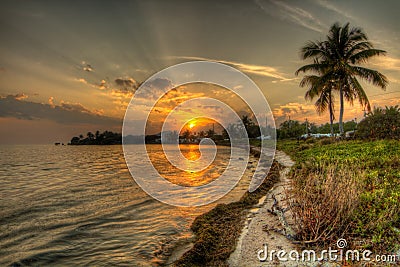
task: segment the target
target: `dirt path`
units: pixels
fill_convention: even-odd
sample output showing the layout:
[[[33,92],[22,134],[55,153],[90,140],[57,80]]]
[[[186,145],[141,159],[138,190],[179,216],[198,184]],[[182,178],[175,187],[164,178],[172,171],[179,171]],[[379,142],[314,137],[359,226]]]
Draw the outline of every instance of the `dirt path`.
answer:
[[[266,246],[269,254],[273,249],[274,251],[284,250],[288,253],[293,250],[299,251],[299,248],[291,242],[282,234],[275,230],[282,230],[283,226],[278,217],[273,215],[268,211],[273,205],[274,201],[272,196],[274,195],[281,208],[286,208],[287,204],[285,192],[291,184],[288,178],[288,173],[294,164],[288,155],[281,151],[276,151],[275,158],[279,163],[285,167],[281,172],[280,179],[267,195],[260,199],[258,204],[250,211],[244,228],[243,229],[235,251],[231,255],[228,261],[229,266],[235,267],[246,266],[306,266],[293,261],[279,262],[276,257],[271,261],[267,253],[267,259],[263,262],[258,259],[258,252]],[[288,224],[293,226],[293,218],[289,209],[285,214]],[[264,252],[259,254],[260,257],[266,257]]]

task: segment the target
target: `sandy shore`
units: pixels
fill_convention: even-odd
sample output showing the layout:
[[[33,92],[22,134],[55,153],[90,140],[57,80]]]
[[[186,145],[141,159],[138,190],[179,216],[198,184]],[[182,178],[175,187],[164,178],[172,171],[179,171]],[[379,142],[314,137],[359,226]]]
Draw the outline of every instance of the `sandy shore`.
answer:
[[[270,191],[267,195],[260,199],[259,203],[249,213],[248,218],[238,241],[236,249],[231,255],[228,261],[229,266],[235,267],[242,266],[269,266],[278,264],[280,263],[268,261],[261,262],[258,257],[258,252],[267,246],[268,251],[286,250],[285,251],[297,250],[298,248],[286,238],[284,234],[276,232],[283,228],[277,216],[273,216],[268,210],[272,207],[274,201],[271,195],[274,195],[282,209],[288,206],[286,199],[286,191],[290,185],[287,175],[291,167],[295,163],[284,153],[278,150],[275,155],[275,159],[285,168],[280,173],[280,179]],[[293,225],[293,221],[290,210],[284,214],[287,218],[289,225]],[[284,266],[298,266],[298,262],[287,262]],[[266,254],[262,252],[259,256],[263,257]]]

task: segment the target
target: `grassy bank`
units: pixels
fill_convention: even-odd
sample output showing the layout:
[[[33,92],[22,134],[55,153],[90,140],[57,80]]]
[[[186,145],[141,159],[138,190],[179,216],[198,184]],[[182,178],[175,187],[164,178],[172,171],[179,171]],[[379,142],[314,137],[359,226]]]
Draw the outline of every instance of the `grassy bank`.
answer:
[[[347,141],[335,142],[330,139],[323,140],[293,141],[278,141],[278,148],[289,154],[297,162],[290,174],[293,181],[293,188],[291,192],[293,199],[293,209],[299,229],[299,236],[302,240],[313,241],[309,244],[325,246],[333,244],[339,238],[345,238],[353,248],[367,248],[376,253],[391,252],[400,250],[400,142],[392,140],[374,141]]]
[[[258,203],[259,198],[265,195],[276,182],[279,178],[280,165],[274,162],[267,177],[259,188],[252,193],[246,192],[239,201],[227,204],[220,204],[210,211],[196,218],[191,227],[191,229],[195,235],[195,240],[193,248],[184,254],[174,265],[179,266],[226,266],[226,261],[229,257],[231,253],[235,250],[236,242],[239,237],[245,221],[246,215],[246,210]]]

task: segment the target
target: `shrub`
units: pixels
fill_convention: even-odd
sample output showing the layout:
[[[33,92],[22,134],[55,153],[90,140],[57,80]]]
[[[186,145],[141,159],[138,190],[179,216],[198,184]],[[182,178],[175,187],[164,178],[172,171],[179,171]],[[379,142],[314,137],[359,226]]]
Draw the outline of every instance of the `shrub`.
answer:
[[[317,241],[316,245],[326,247],[334,242],[337,237],[344,238],[350,242],[349,246],[355,248],[362,246],[376,252],[394,253],[400,249],[400,141],[395,140],[363,141],[356,141],[335,141],[331,144],[322,146],[317,144],[307,150],[299,150],[300,145],[293,141],[278,144],[280,148],[290,154],[297,163],[289,174],[293,181],[292,202],[292,209],[299,226],[299,239],[304,241]],[[311,242],[305,244],[316,244]]]
[[[331,144],[335,141],[331,138],[324,138],[322,139],[321,139],[319,143],[321,144],[319,145],[326,145]]]
[[[304,241],[310,241],[320,243],[329,243],[335,241],[349,230],[350,223],[355,211],[359,204],[359,198],[361,191],[361,173],[355,173],[345,168],[333,164],[323,168],[316,169],[312,166],[304,167],[300,169],[296,170],[293,176],[293,186],[290,193],[293,197],[293,213],[298,229],[298,237]]]
[[[391,106],[384,109],[380,108],[374,108],[373,112],[367,115],[367,117],[360,122],[357,128],[356,137],[360,138],[381,139],[400,139],[400,106]]]

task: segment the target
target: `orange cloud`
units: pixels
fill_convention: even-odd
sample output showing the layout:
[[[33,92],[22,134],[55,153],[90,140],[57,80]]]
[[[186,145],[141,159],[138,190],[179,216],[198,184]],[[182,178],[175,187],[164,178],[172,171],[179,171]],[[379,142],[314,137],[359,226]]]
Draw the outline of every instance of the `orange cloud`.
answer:
[[[48,100],[49,105],[53,108],[55,107],[54,101],[54,97],[50,96]]]
[[[20,94],[16,94],[15,97],[16,100],[22,100],[28,98],[28,95],[27,95],[23,93],[18,93]]]
[[[400,71],[400,59],[386,56],[382,57],[377,57],[371,60],[370,63],[371,64],[376,67],[378,67],[382,69],[397,71]]]

